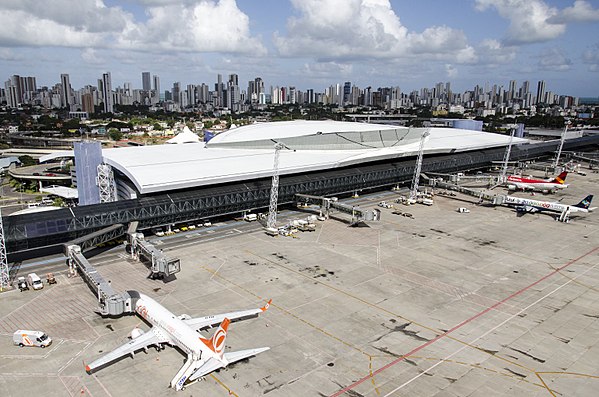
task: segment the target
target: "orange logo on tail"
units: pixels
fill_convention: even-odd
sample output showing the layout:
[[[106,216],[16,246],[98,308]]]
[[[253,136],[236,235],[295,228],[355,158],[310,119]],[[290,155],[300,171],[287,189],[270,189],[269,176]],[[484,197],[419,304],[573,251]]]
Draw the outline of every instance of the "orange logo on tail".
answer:
[[[225,318],[211,339],[207,339],[201,338],[200,339],[208,348],[218,355],[222,357],[225,344],[226,335],[227,331],[230,321],[228,318]]]
[[[269,307],[272,302],[272,299],[270,299],[265,306],[261,308],[261,311],[264,312],[267,310],[268,310]]]

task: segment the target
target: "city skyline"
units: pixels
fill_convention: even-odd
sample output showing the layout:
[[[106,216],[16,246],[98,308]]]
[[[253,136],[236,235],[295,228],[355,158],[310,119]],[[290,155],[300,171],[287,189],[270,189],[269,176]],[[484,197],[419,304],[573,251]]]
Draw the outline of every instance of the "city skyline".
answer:
[[[73,88],[91,84],[107,72],[111,72],[113,88],[130,82],[135,87],[142,87],[141,72],[148,70],[159,77],[165,90],[177,81],[186,84],[211,83],[216,75],[240,74],[239,81],[249,81],[260,75],[268,85],[320,90],[332,84],[349,81],[358,86],[386,87],[399,86],[405,92],[431,86],[441,81],[450,81],[455,91],[464,91],[478,84],[506,84],[511,80],[536,82],[546,80],[551,91],[581,97],[599,97],[599,2],[584,0],[568,1],[546,0],[477,0],[466,2],[421,1],[416,3],[397,0],[290,0],[205,0],[201,1],[143,0],[83,0],[79,1],[57,0],[40,3],[26,0],[3,2],[0,6],[3,29],[0,33],[0,74],[37,76],[37,86],[54,85],[61,74],[68,74]]]

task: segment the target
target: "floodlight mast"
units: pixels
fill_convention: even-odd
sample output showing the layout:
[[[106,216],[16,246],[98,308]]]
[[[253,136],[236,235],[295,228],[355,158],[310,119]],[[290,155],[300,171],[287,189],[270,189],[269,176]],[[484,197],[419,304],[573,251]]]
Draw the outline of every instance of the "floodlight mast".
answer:
[[[565,127],[561,135],[560,143],[553,168],[555,169],[558,167],[559,161],[563,147],[569,123],[570,122],[566,122]]]
[[[6,247],[5,245],[4,232],[1,211],[0,212],[0,291],[9,288],[10,284],[10,277],[8,265]]]
[[[418,157],[413,177],[409,199],[412,200],[416,200],[418,192],[419,182],[421,171],[423,159],[424,146],[426,139],[430,134],[430,130],[428,129],[423,132],[421,138],[418,153]]]
[[[274,147],[274,159],[272,181],[270,197],[268,218],[267,219],[267,228],[273,229],[276,228],[277,206],[278,197],[279,177],[279,164],[280,150],[287,147],[282,143],[276,143]]]
[[[511,153],[512,146],[516,128],[512,126],[509,143],[504,156],[504,162],[501,175],[499,180],[498,183],[505,183],[507,179],[507,170]]]

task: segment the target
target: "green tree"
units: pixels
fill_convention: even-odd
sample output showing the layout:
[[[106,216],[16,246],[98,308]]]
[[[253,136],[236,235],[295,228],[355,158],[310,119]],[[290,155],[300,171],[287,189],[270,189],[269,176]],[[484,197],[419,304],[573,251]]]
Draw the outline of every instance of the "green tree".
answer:
[[[111,140],[118,141],[122,139],[123,138],[123,134],[118,130],[115,128],[111,128],[108,133],[108,135]]]
[[[31,166],[37,164],[37,163],[31,156],[27,155],[23,155],[18,157],[21,162],[22,165],[25,166]]]

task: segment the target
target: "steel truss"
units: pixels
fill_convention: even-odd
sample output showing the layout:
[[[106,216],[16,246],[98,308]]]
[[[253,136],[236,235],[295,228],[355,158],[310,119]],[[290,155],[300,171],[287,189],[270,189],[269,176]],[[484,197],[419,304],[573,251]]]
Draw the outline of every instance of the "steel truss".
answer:
[[[187,191],[182,191],[124,201],[113,202],[47,212],[42,215],[19,215],[5,218],[6,245],[9,253],[62,243],[115,224],[126,224],[138,220],[140,229],[239,213],[245,211],[269,207],[271,182],[268,178],[264,179]],[[293,203],[295,194],[300,193],[322,196],[341,194],[396,185],[402,182],[410,182],[415,166],[413,157],[401,161],[363,164],[351,167],[299,175],[280,176],[278,203],[283,204]],[[504,157],[505,147],[469,152],[425,157],[422,166],[422,172],[448,173],[463,170],[474,170],[490,166],[492,162],[499,161]],[[516,146],[512,149],[512,160],[532,159],[552,155],[557,147],[556,141],[532,145],[527,144]],[[564,145],[569,149],[599,144],[599,136],[569,140]]]

